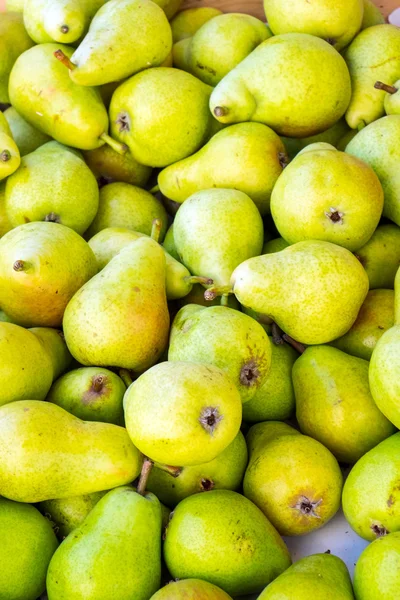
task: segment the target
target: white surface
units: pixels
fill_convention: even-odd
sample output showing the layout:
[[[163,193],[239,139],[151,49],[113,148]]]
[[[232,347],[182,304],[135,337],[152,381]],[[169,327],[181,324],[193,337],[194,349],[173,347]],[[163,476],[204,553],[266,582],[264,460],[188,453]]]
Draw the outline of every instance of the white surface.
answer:
[[[389,16],[388,19],[389,23],[390,23],[399,27],[400,27],[400,8],[396,8]]]

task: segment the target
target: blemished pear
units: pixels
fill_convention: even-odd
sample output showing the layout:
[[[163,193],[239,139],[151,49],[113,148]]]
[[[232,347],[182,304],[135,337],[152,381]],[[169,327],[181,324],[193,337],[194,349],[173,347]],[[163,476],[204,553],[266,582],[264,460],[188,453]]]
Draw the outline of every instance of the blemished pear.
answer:
[[[84,152],[84,158],[87,164],[97,179],[103,179],[109,183],[116,182],[122,182],[141,187],[145,187],[152,172],[152,168],[140,164],[135,160],[129,151],[122,155],[108,145],[104,145],[99,148]]]
[[[327,242],[311,240],[294,244],[279,252],[249,259],[237,267],[233,273],[231,280],[233,292],[241,304],[273,319],[283,331],[298,341],[307,344],[323,344],[338,338],[349,330],[355,320],[368,292],[368,278],[362,266],[355,256],[345,248]]]
[[[317,37],[299,33],[290,33],[272,37],[261,44],[220,82],[211,94],[210,105],[211,111],[220,122],[227,124],[248,121],[264,122],[280,135],[292,137],[306,137],[328,129],[342,117],[346,110],[350,100],[351,91],[350,76],[344,59],[329,43]],[[293,94],[292,84],[296,80],[296,93]]]
[[[357,600],[394,600],[397,596],[400,584],[400,571],[399,567],[400,553],[400,532],[395,532],[379,538],[366,547],[358,558],[355,568],[354,575],[354,590]]]
[[[0,494],[7,498],[22,502],[35,503],[47,500],[87,494],[112,488],[132,482],[139,474],[142,464],[142,456],[132,443],[125,429],[108,423],[86,422],[75,417],[60,407],[48,402],[32,400],[23,400],[0,407],[0,455],[1,459],[0,474]]]
[[[284,146],[278,135],[268,127],[260,123],[242,123],[225,128],[219,132],[197,153],[164,169],[158,176],[158,184],[162,193],[174,201],[182,203],[193,194],[205,189],[218,188],[232,188],[246,193],[254,202],[262,215],[268,214],[271,194],[277,180],[289,160]]]
[[[31,125],[16,111],[14,107],[10,106],[3,114],[7,121],[15,142],[19,150],[21,157],[31,153],[44,144],[50,141],[50,137],[40,131]]]
[[[220,588],[206,581],[198,579],[186,579],[184,580],[172,581],[155,593],[150,600],[197,600],[201,597],[201,600],[231,600],[231,597]]]
[[[176,466],[192,466],[208,462],[214,459],[232,443],[240,428],[242,413],[242,405],[240,395],[233,382],[224,371],[214,366],[187,362],[163,362],[153,367],[140,376],[128,389],[124,398],[125,421],[128,432],[134,444],[149,458],[160,463]]]
[[[106,490],[85,495],[79,496],[73,496],[69,498],[64,498],[45,501],[39,503],[38,508],[54,525],[55,532],[58,538],[62,540],[72,531],[82,524],[82,523],[101,498],[108,492]]]
[[[379,226],[365,246],[357,251],[356,255],[366,271],[370,282],[370,290],[379,288],[386,289],[393,289],[395,277],[400,263],[400,227],[394,224],[385,224]]]
[[[34,43],[24,28],[23,19],[22,15],[15,12],[2,13],[0,15],[0,103],[10,103],[8,91],[9,76],[16,59],[23,53],[34,45]]]
[[[201,26],[208,21],[216,16],[223,14],[218,8],[202,6],[200,7],[190,8],[179,12],[171,21],[171,27],[174,43],[186,38],[192,37]]]
[[[63,325],[66,342],[74,358],[84,366],[111,366],[141,371],[155,364],[167,346],[169,331],[169,317],[165,287],[165,252],[153,239],[143,237],[125,248],[99,273],[77,291],[69,303],[64,314]]]

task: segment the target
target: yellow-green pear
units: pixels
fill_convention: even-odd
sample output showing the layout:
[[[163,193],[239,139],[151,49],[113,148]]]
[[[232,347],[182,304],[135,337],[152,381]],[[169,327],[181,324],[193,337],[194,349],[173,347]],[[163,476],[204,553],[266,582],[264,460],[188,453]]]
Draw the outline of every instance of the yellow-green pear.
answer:
[[[282,136],[281,138],[284,145],[291,160],[305,147],[318,142],[325,142],[330,144],[335,147],[338,147],[338,145],[343,136],[350,131],[345,119],[342,118],[330,128],[316,135],[302,138],[293,138]]]
[[[44,501],[38,504],[39,509],[54,525],[55,532],[58,538],[62,540],[72,531],[82,524],[82,523],[101,498],[107,493],[106,490],[85,495]]]
[[[276,227],[283,238],[290,244],[310,239],[322,240],[334,243],[353,251],[365,245],[373,234],[381,218],[384,200],[382,185],[372,168],[362,161],[343,152],[337,151],[331,144],[311,144],[303,149],[285,169],[279,177],[271,195],[271,211]]]
[[[4,181],[0,181],[0,238],[6,234],[6,233],[12,229],[11,223],[10,223],[6,212],[5,205],[5,194],[6,180]]]
[[[183,0],[155,0],[155,3],[162,8],[166,15],[169,20],[173,18],[180,8],[182,4]]]
[[[248,121],[262,122],[274,129],[278,134],[293,137],[306,137],[324,131],[336,123],[344,114],[350,101],[351,89],[350,76],[344,59],[329,43],[317,37],[300,33],[290,33],[272,37],[261,44],[220,82],[211,94],[210,105],[211,111],[220,122],[227,124]]]
[[[196,192],[212,188],[232,188],[246,193],[254,202],[262,215],[268,213],[271,194],[276,181],[288,162],[285,148],[278,135],[268,127],[260,123],[241,123],[226,128],[219,132],[197,153],[164,169],[158,176],[158,184],[162,193],[169,198],[180,203]]]
[[[393,289],[395,277],[400,263],[400,228],[396,225],[392,224],[380,225],[365,246],[357,250],[356,256],[360,261],[367,273],[369,280],[371,290],[379,288]]]
[[[283,250],[289,246],[288,242],[281,237],[280,237],[268,241],[264,244],[262,254],[269,254],[277,252],[279,252]]]
[[[20,154],[17,146],[11,136],[5,133],[0,131],[0,181],[4,179],[13,173],[17,170],[20,164]]]
[[[184,579],[186,580],[171,581],[152,596],[150,600],[226,600],[231,600],[231,597],[226,594],[222,589],[206,581],[198,579]]]
[[[400,30],[394,25],[384,24],[370,27],[360,32],[346,50],[344,56],[350,72],[352,84],[352,97],[346,113],[346,119],[351,129],[357,129],[369,124],[384,115],[384,105],[385,93],[373,87],[377,80],[390,84],[400,78]]]
[[[18,12],[22,13],[24,8],[25,0],[6,0],[6,11],[9,12]]]
[[[99,148],[84,152],[84,158],[87,164],[97,178],[103,178],[107,183],[114,182],[123,182],[141,187],[145,186],[152,172],[151,168],[140,164],[135,160],[129,151],[122,155],[108,145],[104,145]]]
[[[22,225],[12,230],[0,239],[0,307],[19,324],[28,327],[38,326],[57,327],[61,325],[64,312],[68,302],[80,287],[97,273],[97,264],[93,252],[85,241],[73,230],[63,225],[50,222],[36,222]]]
[[[153,367],[140,376],[128,389],[124,398],[125,421],[128,432],[135,445],[147,456],[156,462],[177,466],[191,466],[205,463],[214,459],[229,446],[239,431],[242,414],[242,405],[240,395],[233,382],[224,371],[215,366],[186,362],[163,362]]]
[[[0,407],[0,495],[17,501],[34,503],[46,500],[87,494],[131,483],[139,474],[142,462],[141,454],[131,442],[125,429],[113,424],[82,421],[53,403],[34,400],[23,400]]]
[[[376,82],[374,88],[382,90],[386,93],[384,100],[384,108],[387,115],[394,114],[400,114],[400,95],[399,91],[400,85],[400,79],[399,81],[395,81],[393,85],[390,85],[386,83],[379,81]]]
[[[43,327],[34,327],[29,330],[39,339],[50,356],[53,367],[53,382],[69,369],[73,360],[65,341],[62,331],[53,328]]]
[[[208,21],[216,16],[223,14],[219,9],[213,7],[199,6],[200,7],[190,8],[180,12],[171,20],[171,27],[174,43],[186,38],[192,37],[201,26]]]
[[[179,261],[179,256],[177,251],[176,248],[173,231],[173,222],[168,229],[165,236],[163,243],[163,246],[167,253],[174,258]]]
[[[400,532],[395,532],[377,539],[364,549],[359,557],[355,566],[354,577],[354,590],[357,600],[394,600],[397,596],[400,584],[400,571],[399,567],[400,555]]]
[[[233,273],[231,280],[233,292],[241,304],[273,319],[283,331],[298,341],[307,344],[324,344],[345,334],[353,324],[368,292],[368,278],[361,264],[353,254],[344,248],[328,242],[307,240],[293,245],[279,252],[249,259],[237,267]]]
[[[376,345],[371,357],[369,375],[370,386],[373,397],[378,407],[389,420],[398,428],[400,428],[399,374],[400,372],[400,328],[398,316],[398,300],[395,299],[395,325],[384,333]]]
[[[34,151],[45,143],[50,141],[50,137],[40,131],[31,125],[16,111],[14,107],[10,106],[3,114],[7,121],[12,134],[12,136],[19,150],[21,157]]]
[[[205,292],[204,287],[200,284],[194,284],[190,293],[178,300],[178,305],[181,307],[185,306],[189,304],[195,304],[206,307],[217,306],[221,306],[221,298],[217,297],[212,300],[207,300],[204,296]],[[231,295],[224,297],[224,301],[228,307],[233,309],[240,310],[240,306],[235,296]]]
[[[247,435],[250,458],[243,482],[244,495],[258,506],[281,534],[290,536],[303,535],[321,527],[333,517],[339,508],[343,481],[342,473],[336,459],[327,448],[315,439],[301,434],[289,426],[279,422],[279,430],[275,421],[254,424]]]
[[[0,103],[9,103],[10,101],[8,90],[9,76],[16,59],[23,53],[34,45],[34,43],[26,31],[24,27],[22,14],[15,12],[10,12],[6,13],[0,12]]]
[[[377,5],[371,0],[364,0],[364,12],[361,29],[363,30],[367,28],[376,25],[383,24],[386,22],[383,15],[380,11]]]

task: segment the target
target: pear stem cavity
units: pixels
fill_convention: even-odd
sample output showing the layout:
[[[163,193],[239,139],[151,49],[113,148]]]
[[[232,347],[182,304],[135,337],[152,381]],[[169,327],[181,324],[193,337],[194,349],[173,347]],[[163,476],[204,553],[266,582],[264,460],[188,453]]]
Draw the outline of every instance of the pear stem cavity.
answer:
[[[158,243],[159,241],[160,235],[161,233],[162,223],[161,219],[157,219],[159,218],[153,220],[152,224],[151,237],[154,241]]]
[[[212,286],[212,287],[206,290],[204,294],[204,297],[206,301],[213,301],[216,297],[221,296],[233,294],[233,289],[229,286]]]
[[[130,130],[130,122],[128,114],[125,112],[121,112],[118,116],[116,122],[117,127],[118,125],[119,131],[120,133],[125,132],[129,132]]]
[[[117,152],[122,155],[126,153],[128,149],[127,145],[116,141],[112,137],[105,133],[104,133],[99,136],[99,138],[111,147]]]
[[[283,169],[287,167],[290,161],[289,162],[289,158],[285,152],[279,152],[278,155],[278,159],[280,164]]]
[[[217,407],[206,407],[202,409],[199,420],[200,423],[206,432],[212,436],[218,425],[222,420],[223,416],[219,414],[219,411]]]
[[[210,491],[214,489],[215,485],[214,481],[213,481],[209,479],[202,479],[201,482],[201,487],[202,491],[206,492]]]
[[[382,525],[375,524],[371,526],[371,530],[373,531],[377,538],[385,536],[389,534],[389,531]]]
[[[394,86],[386,84],[380,81],[378,81],[374,84],[374,88],[380,90],[382,90],[390,94],[394,94],[397,93],[398,90],[399,89]]]
[[[151,470],[153,466],[153,462],[149,458],[145,457],[144,460],[139,480],[137,487],[137,493],[143,496],[145,496],[147,483]]]
[[[343,222],[344,213],[335,208],[331,207],[330,207],[329,211],[325,211],[325,216],[330,219],[333,223],[337,223],[342,224]]]
[[[71,71],[75,69],[76,65],[72,63],[68,56],[65,55],[63,51],[60,49],[54,52],[54,56],[65,66]],[[62,32],[65,33],[67,32]]]
[[[2,151],[0,155],[0,160],[3,162],[8,162],[11,158],[11,154],[8,149],[7,151],[6,149]]]
[[[229,111],[226,107],[222,107],[218,106],[214,108],[214,114],[217,118],[219,117],[223,117],[228,115]]]
[[[183,470],[183,468],[181,467],[176,467],[156,462],[154,462],[154,466],[162,471],[166,472],[174,478],[175,478],[179,477]]]
[[[241,384],[247,387],[250,387],[257,383],[260,376],[260,372],[254,359],[244,364],[241,370],[239,379]]]
[[[119,375],[122,380],[126,386],[128,389],[133,382],[133,379],[131,375],[127,369],[120,369],[119,371]]]

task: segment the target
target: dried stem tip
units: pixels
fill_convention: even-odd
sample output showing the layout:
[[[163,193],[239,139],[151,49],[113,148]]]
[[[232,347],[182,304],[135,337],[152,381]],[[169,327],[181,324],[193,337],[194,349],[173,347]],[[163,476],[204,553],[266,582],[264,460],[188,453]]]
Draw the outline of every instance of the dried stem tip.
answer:
[[[3,150],[0,155],[0,160],[3,162],[8,162],[11,158],[11,153],[7,150]]]
[[[225,107],[218,106],[214,108],[214,114],[217,118],[219,117],[223,117],[227,115],[229,111],[227,111],[229,110]]]
[[[69,32],[69,27],[66,25],[62,25],[60,28],[61,33],[66,34]]]
[[[54,56],[65,66],[71,71],[75,69],[76,65],[72,63],[69,57],[65,55],[63,51],[59,49],[60,50],[58,50],[54,52]]]
[[[152,224],[151,237],[154,241],[159,242],[162,227],[162,223],[161,219],[157,218],[153,220]]]
[[[153,466],[153,462],[149,458],[145,457],[142,468],[139,480],[137,487],[137,493],[143,496],[145,495],[147,483],[151,470]]]
[[[399,89],[394,86],[386,84],[380,81],[377,81],[374,85],[375,88],[381,90],[382,90],[390,94],[394,94],[397,93],[398,90]]]
[[[159,469],[167,473],[173,477],[173,478],[177,478],[182,473],[183,469],[182,467],[176,467],[156,462],[154,462],[154,466]]]
[[[14,271],[15,271],[19,272],[24,270],[25,268],[25,262],[22,260],[18,260],[14,262],[13,267]]]

